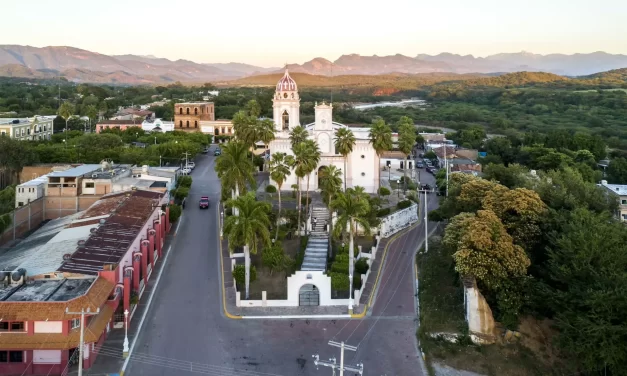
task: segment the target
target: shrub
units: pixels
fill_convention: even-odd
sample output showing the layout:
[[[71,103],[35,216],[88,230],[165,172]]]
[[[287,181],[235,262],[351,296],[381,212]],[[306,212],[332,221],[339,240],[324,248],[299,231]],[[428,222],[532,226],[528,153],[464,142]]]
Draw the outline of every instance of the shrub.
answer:
[[[355,273],[353,280],[353,290],[357,290],[361,289],[362,283],[361,274],[359,273]]]
[[[366,274],[369,268],[369,266],[366,258],[361,258],[356,262],[355,267],[355,271],[360,274]]]
[[[408,182],[407,185],[407,190],[416,190],[417,188],[417,184],[414,182]]]
[[[169,217],[169,221],[172,223],[176,222],[180,217],[182,213],[182,209],[181,206],[175,204],[171,204],[173,205],[170,205]]]
[[[188,175],[186,176],[180,176],[177,181],[177,187],[188,188],[188,189],[191,187],[192,183],[192,177]]]
[[[391,213],[391,209],[389,208],[385,208],[380,210],[377,212],[377,217],[383,217],[389,215]]]
[[[179,188],[177,188],[174,192],[174,196],[176,200],[181,201],[187,197],[189,193],[189,188],[181,187]]]
[[[400,210],[410,207],[412,205],[412,201],[408,200],[405,200],[398,202],[397,207]]]
[[[301,205],[309,205],[307,204],[311,203],[311,197],[307,198],[305,195],[305,197],[301,197]]]
[[[378,194],[382,196],[387,196],[391,194],[391,191],[386,187],[380,187],[378,191]]]
[[[245,285],[245,266],[243,265],[236,265],[233,271],[233,276],[238,286],[240,286],[244,287]],[[256,268],[253,264],[250,267],[250,281],[251,283],[255,281],[257,276]]]
[[[331,286],[333,290],[342,291],[348,291],[350,286],[349,278],[348,275],[343,273],[329,272],[328,274],[331,278]]]
[[[334,262],[331,266],[331,271],[337,273],[342,273],[348,275],[349,271],[349,256],[346,252],[342,254],[338,254],[335,258]]]
[[[276,193],[277,191],[276,187],[273,185],[267,185],[265,189],[266,192],[272,194]]]

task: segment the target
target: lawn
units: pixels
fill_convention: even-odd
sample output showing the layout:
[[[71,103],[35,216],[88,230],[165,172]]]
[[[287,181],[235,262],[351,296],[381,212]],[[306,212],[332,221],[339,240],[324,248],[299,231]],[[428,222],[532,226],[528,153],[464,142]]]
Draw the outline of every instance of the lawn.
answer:
[[[426,355],[428,365],[432,362],[446,365],[461,370],[465,370],[487,375],[529,376],[542,375],[567,375],[575,372],[554,354],[550,341],[553,334],[548,321],[538,322],[531,318],[524,318],[518,327],[522,338],[511,343],[498,343],[491,345],[478,346],[472,343],[467,335],[463,291],[461,282],[455,272],[452,257],[444,251],[435,238],[430,243],[429,253],[423,254],[424,249],[416,256],[419,276],[420,324],[418,335],[422,350]],[[436,333],[448,333],[457,334],[460,339],[458,343],[451,343],[440,337],[434,338]]]

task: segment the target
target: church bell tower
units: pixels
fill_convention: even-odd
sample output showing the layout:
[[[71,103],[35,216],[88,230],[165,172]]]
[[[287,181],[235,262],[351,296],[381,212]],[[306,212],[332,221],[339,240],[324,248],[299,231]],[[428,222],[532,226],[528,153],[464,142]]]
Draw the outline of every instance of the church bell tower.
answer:
[[[276,132],[288,132],[295,127],[300,125],[299,114],[300,100],[296,83],[290,76],[286,67],[284,76],[279,81],[277,84],[275,94],[273,98],[273,118]]]

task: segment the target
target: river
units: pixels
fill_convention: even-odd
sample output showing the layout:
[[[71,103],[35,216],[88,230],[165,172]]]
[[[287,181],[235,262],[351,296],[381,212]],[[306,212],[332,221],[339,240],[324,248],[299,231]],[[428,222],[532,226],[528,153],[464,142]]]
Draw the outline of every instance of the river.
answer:
[[[374,108],[379,107],[400,107],[414,105],[421,106],[425,106],[427,102],[421,99],[408,99],[406,100],[397,101],[389,102],[367,103],[361,103],[353,105],[353,108],[357,110],[365,110]]]

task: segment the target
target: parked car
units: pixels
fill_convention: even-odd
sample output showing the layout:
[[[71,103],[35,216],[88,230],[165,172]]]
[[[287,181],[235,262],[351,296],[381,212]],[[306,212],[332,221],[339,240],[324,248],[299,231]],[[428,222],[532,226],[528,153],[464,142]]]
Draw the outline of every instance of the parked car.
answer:
[[[182,174],[185,175],[189,175],[191,172],[192,171],[191,168],[187,167],[186,167],[182,169]]]
[[[419,162],[416,163],[416,168],[423,168],[425,167],[423,163],[419,161]]]
[[[433,174],[435,169],[436,168],[431,167],[427,167],[426,170],[428,172]]]
[[[221,150],[222,149],[218,148],[214,151],[214,156],[220,156],[221,154]]]
[[[206,148],[202,150],[201,153],[203,154],[207,154],[209,152],[209,148]]]
[[[191,162],[191,161],[187,163],[187,167],[191,168],[193,170],[195,167],[195,162]]]
[[[209,198],[206,196],[202,196],[200,199],[199,204],[199,208],[202,209],[208,209],[209,207]]]

